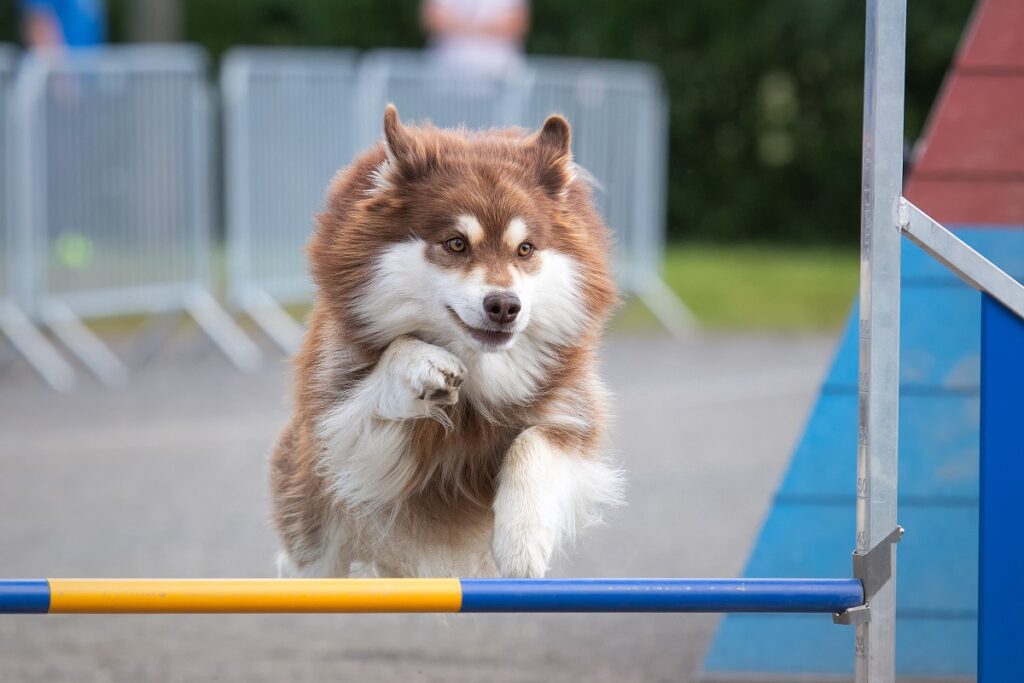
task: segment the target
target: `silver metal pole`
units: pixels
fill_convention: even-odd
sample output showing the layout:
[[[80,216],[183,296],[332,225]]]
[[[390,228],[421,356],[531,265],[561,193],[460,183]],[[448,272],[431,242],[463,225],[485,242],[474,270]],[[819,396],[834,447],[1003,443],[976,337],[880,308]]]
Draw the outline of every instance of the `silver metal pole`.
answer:
[[[900,536],[897,519],[900,274],[901,233],[898,225],[897,210],[902,188],[906,0],[867,0],[866,23],[861,240],[857,521],[855,573],[864,581],[870,619],[856,626],[855,682],[860,683],[891,683],[895,677],[895,542]]]

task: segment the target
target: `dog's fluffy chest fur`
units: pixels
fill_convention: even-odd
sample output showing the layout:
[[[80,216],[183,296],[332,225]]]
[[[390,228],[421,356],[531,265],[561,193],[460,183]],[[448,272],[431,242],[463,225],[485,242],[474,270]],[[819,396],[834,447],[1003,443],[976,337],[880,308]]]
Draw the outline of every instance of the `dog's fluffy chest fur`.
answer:
[[[403,576],[458,575],[543,576],[558,548],[620,497],[620,476],[600,452],[607,399],[596,372],[595,350],[599,331],[615,298],[607,268],[607,232],[592,207],[588,188],[574,176],[565,121],[553,116],[535,136],[503,132],[480,135],[404,128],[392,108],[385,114],[385,146],[363,156],[335,179],[309,251],[318,293],[305,343],[296,361],[296,409],[273,454],[271,477],[275,523],[282,539],[281,573],[302,576],[340,576],[363,573]]]

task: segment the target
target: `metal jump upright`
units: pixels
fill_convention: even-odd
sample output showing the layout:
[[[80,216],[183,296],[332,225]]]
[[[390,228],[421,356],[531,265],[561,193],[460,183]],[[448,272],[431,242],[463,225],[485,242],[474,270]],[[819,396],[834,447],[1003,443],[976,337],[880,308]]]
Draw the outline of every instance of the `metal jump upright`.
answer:
[[[900,287],[900,235],[905,235],[983,294],[980,595],[979,604],[979,681],[1007,683],[1017,679],[1016,655],[1024,649],[1024,633],[1017,622],[1024,598],[1016,583],[1024,572],[1024,524],[1012,513],[1024,484],[1024,422],[1020,419],[1019,396],[1024,386],[1024,288],[901,196],[906,0],[867,0],[862,198],[857,505],[853,579],[334,579],[261,580],[257,579],[44,579],[0,580],[0,613],[304,612],[832,612],[836,623],[855,624],[855,676],[857,683],[892,683],[895,678],[895,544],[903,533],[897,522]]]
[[[862,581],[866,604],[837,616],[837,621],[856,623],[855,676],[856,683],[887,683],[895,679],[895,583],[896,569],[895,546],[904,531],[897,525],[899,410],[900,240],[902,234],[983,294],[981,374],[980,515],[978,651],[978,676],[980,683],[1009,683],[1019,678],[1014,658],[1024,647],[1024,632],[1014,620],[1024,606],[1016,581],[1024,570],[1024,526],[1012,514],[1019,492],[1024,489],[1024,423],[1021,419],[1019,394],[1024,388],[1024,287],[902,196],[906,11],[906,0],[867,0],[866,19],[860,297],[857,524],[854,576]]]
[[[895,226],[895,206],[902,192],[904,81],[906,0],[868,0],[866,10],[863,147],[862,153],[860,313],[856,509],[856,549],[854,555],[854,575],[863,581],[868,607],[861,608],[856,615],[855,680],[859,683],[892,682],[895,672],[895,544],[902,532],[897,524],[900,274],[900,232]]]

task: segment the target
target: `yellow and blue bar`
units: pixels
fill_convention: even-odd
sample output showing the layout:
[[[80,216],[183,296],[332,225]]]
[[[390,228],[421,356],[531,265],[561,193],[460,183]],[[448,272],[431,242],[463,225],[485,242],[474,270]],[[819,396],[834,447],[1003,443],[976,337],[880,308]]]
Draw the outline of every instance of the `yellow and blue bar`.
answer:
[[[224,613],[375,613],[416,612],[448,613],[515,612],[788,612],[792,613],[841,612],[864,603],[863,585],[856,579],[384,579],[0,579],[0,614]]]

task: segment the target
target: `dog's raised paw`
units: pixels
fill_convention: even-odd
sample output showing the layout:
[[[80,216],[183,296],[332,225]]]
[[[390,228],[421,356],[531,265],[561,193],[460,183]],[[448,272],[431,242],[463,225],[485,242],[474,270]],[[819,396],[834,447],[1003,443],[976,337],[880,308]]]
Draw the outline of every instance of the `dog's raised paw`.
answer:
[[[422,354],[410,364],[408,380],[421,401],[443,405],[454,405],[459,399],[459,388],[464,381],[465,368],[459,359],[443,349],[424,344],[427,350],[422,350]]]
[[[430,415],[433,408],[457,404],[459,397],[459,390],[465,378],[466,369],[462,361],[445,349],[411,337],[401,337],[393,342],[387,352],[390,372],[398,382],[391,384],[395,393],[406,392],[413,402],[408,407],[405,417],[418,417]],[[390,404],[402,403],[399,396],[390,396]]]

